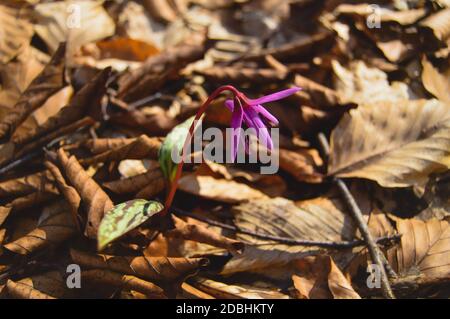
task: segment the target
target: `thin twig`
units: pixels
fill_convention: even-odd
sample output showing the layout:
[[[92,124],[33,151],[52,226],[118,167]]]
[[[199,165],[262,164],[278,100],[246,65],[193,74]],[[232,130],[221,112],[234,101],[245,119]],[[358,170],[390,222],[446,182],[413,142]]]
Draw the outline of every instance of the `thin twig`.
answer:
[[[172,206],[171,209],[177,215],[187,216],[217,227],[244,234],[263,239],[269,240],[288,245],[311,246],[336,249],[346,249],[364,245],[365,245],[365,240],[343,241],[339,242],[325,241],[301,240],[286,237],[282,237],[266,234],[259,233],[246,229],[235,227],[235,226],[223,223],[204,217],[199,216],[191,213]],[[398,234],[393,236],[389,236],[381,237],[376,239],[376,243],[382,243],[399,240],[400,236]]]
[[[381,276],[381,286],[384,297],[394,299],[395,297],[392,291],[381,255],[382,253],[371,234],[367,224],[359,207],[344,181],[338,178],[332,178],[352,215],[357,224],[358,228],[362,235],[366,243],[373,262],[377,265],[380,270]],[[324,133],[319,133],[318,139],[325,157],[328,158],[329,154],[329,145]]]

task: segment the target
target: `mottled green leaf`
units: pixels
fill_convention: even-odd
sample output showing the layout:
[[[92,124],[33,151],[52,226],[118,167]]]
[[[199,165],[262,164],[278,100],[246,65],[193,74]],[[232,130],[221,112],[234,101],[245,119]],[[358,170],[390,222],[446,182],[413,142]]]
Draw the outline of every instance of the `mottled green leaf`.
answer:
[[[98,232],[98,249],[101,250],[110,243],[143,223],[151,217],[162,210],[165,207],[160,203],[156,201],[149,201],[142,199],[137,199],[125,202],[115,206],[115,207],[106,213],[101,222]]]
[[[173,160],[174,157],[173,154],[179,155],[184,145],[187,136],[189,131],[189,128],[193,122],[194,116],[188,119],[174,128],[172,130],[166,137],[163,143],[160,148],[159,153],[159,163],[164,176],[168,181],[173,181],[176,171],[177,164]],[[197,123],[198,128],[199,123]]]

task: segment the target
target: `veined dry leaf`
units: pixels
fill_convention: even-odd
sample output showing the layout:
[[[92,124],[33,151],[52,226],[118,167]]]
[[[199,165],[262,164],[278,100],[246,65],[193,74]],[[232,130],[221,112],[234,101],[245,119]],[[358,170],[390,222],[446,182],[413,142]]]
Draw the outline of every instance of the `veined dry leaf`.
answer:
[[[165,184],[162,173],[159,167],[154,167],[156,168],[150,169],[144,173],[115,181],[107,182],[103,184],[104,187],[112,191],[117,194],[126,194],[135,193],[141,190],[147,186],[152,185],[155,190],[155,194],[158,193],[164,189]]]
[[[241,242],[221,235],[200,224],[188,223],[177,217],[173,215],[173,220],[176,228],[164,232],[165,237],[181,238],[207,244],[213,246],[223,248],[227,250],[236,254],[240,254],[244,249],[244,244]]]
[[[16,129],[32,112],[38,108],[52,95],[64,86],[64,66],[65,46],[63,43],[54,54],[51,60],[41,73],[35,78],[21,96],[19,100],[11,111],[0,121],[0,138],[9,137]]]
[[[36,275],[16,281],[9,280],[7,284],[8,293],[14,298],[25,299],[44,299],[67,298],[73,298],[76,292],[72,289],[67,288],[66,282],[60,273],[55,271],[51,271],[38,275]]]
[[[227,284],[209,279],[201,278],[196,278],[192,280],[192,284],[197,288],[216,298],[223,299],[288,299],[290,297],[278,291],[270,289],[265,289],[243,285],[233,285]]]
[[[161,141],[157,138],[151,138],[145,135],[141,135],[131,143],[124,144],[121,147],[104,152],[93,157],[82,161],[82,163],[88,165],[103,162],[116,161],[120,161],[126,159],[157,159],[160,146],[161,146]]]
[[[382,102],[363,105],[344,116],[332,133],[329,169],[329,174],[341,177],[357,177],[371,179],[386,187],[404,187],[426,183],[428,175],[433,172],[445,171],[450,165],[450,107],[435,100],[403,100],[395,102]]]
[[[18,135],[13,135],[12,138],[13,142],[17,144],[25,144],[50,132],[62,127],[66,126],[80,119],[88,112],[93,118],[98,118],[101,112],[100,107],[101,100],[106,91],[106,84],[110,74],[110,68],[106,68],[100,72],[89,82],[76,93],[68,105],[64,107],[55,115],[47,119],[46,122],[27,133]]]
[[[297,293],[301,299],[361,299],[361,297],[355,292],[350,283],[341,271],[336,265],[330,256],[321,255],[317,256],[311,256],[294,261],[296,272],[292,277]]]
[[[115,30],[115,24],[103,7],[103,0],[86,1],[78,0],[73,0],[69,1],[45,3],[39,4],[35,6],[33,12],[38,23],[34,27],[36,32],[45,42],[51,51],[55,51],[59,43],[66,41],[68,42],[68,51],[70,55],[83,44],[108,37],[114,34]]]
[[[188,174],[180,178],[178,185],[179,189],[188,193],[210,199],[222,202],[233,204],[255,199],[259,199],[268,198],[265,194],[242,183],[240,183],[223,179],[218,179],[208,176],[200,176],[193,174]]]
[[[27,8],[18,8],[6,5],[0,5],[0,63],[7,63],[30,43],[33,32],[33,28],[29,21],[30,10]]]
[[[153,257],[145,257],[141,256],[135,257],[129,257],[91,254],[71,249],[70,253],[73,261],[78,264],[84,267],[91,268],[104,269],[138,277],[149,280],[159,282],[170,282],[181,281],[187,277],[194,274],[202,267],[208,264],[208,260],[204,258],[187,258]]]
[[[24,236],[4,245],[5,248],[20,255],[27,255],[43,249],[48,249],[60,244],[74,235],[76,228],[71,215],[69,205],[64,201],[59,201],[54,204],[47,206],[43,211],[40,217],[36,228]]]
[[[57,197],[58,195],[57,193],[53,193],[44,191],[36,191],[36,192],[20,197],[16,198],[12,201],[3,206],[0,206],[0,225],[2,225],[6,218],[11,214],[15,215],[17,212],[22,211],[29,208],[38,206],[51,200]]]
[[[380,101],[389,101],[393,102],[409,98],[407,85],[400,82],[395,82],[391,85],[388,81],[386,74],[378,69],[367,67],[365,63],[361,61],[355,61],[350,64],[349,69],[344,68],[339,62],[333,60],[332,65],[335,76],[336,74],[335,84],[335,88],[338,94],[339,100],[341,104],[350,103],[365,103],[369,101],[372,103]]]
[[[247,229],[259,233],[288,238],[319,241],[334,241],[353,240],[355,233],[355,228],[351,220],[344,212],[338,199],[332,198],[319,198],[302,202],[297,205],[292,201],[282,198],[252,200],[233,207],[233,212],[235,216],[235,225],[240,228]],[[235,256],[228,262],[222,270],[222,274],[228,274],[245,271],[253,271],[272,267],[285,265],[293,260],[318,253],[318,248],[309,246],[291,246],[271,241],[259,239],[248,235],[237,233],[238,238],[248,242],[243,254]],[[284,274],[289,276],[289,272]]]
[[[122,274],[104,269],[94,269],[92,270],[81,271],[81,275],[82,281],[88,283],[95,285],[104,285],[102,284],[113,286],[121,289],[134,290],[141,293],[145,295],[149,298],[156,299],[166,299],[167,297],[165,294],[163,289],[156,285],[152,283],[131,275],[122,275]]]
[[[441,101],[446,103],[450,103],[450,68],[445,71],[447,72],[441,73],[436,68],[425,58],[423,58],[422,61],[423,70],[422,75],[422,81],[425,88],[432,94]]]
[[[57,193],[57,190],[52,177],[49,171],[40,172],[17,178],[1,182],[0,183],[0,198],[11,197],[15,197],[22,196],[33,193],[33,192],[42,191]]]
[[[161,87],[169,79],[177,77],[181,69],[191,62],[198,60],[203,54],[205,50],[204,44],[205,38],[205,34],[198,34],[198,36],[193,37],[176,46],[161,52],[159,55],[149,58],[142,67],[132,71],[123,73],[118,79],[119,91],[117,96],[127,102],[136,100],[149,95],[153,93]]]
[[[295,177],[295,179],[301,182],[316,183],[320,183],[324,177],[317,170],[323,163],[317,151],[313,149],[303,149],[295,151],[288,150],[284,149],[280,149],[279,154],[280,168],[286,171]]]
[[[58,160],[65,173],[65,175],[72,186],[76,189],[82,200],[82,205],[85,209],[87,213],[87,223],[85,232],[88,237],[93,238],[97,238],[97,231],[104,214],[113,208],[114,204],[105,192],[101,188],[87,173],[79,163],[75,156],[67,157],[66,153],[61,149],[58,150]]]
[[[98,138],[96,139],[90,139],[83,143],[83,145],[89,149],[93,154],[97,154],[106,152],[113,149],[119,148],[132,142],[136,140],[135,138]]]

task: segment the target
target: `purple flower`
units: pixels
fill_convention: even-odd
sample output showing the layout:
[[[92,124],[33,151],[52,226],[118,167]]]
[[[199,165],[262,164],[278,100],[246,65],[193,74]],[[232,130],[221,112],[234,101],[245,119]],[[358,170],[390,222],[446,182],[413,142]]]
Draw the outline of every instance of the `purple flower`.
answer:
[[[240,133],[243,121],[247,127],[255,129],[258,138],[262,144],[270,150],[273,150],[273,143],[266,124],[278,125],[278,120],[262,106],[262,104],[283,99],[299,91],[301,88],[295,87],[293,88],[281,91],[255,99],[248,99],[244,94],[235,96],[234,100],[229,99],[225,101],[225,105],[232,113],[231,125],[233,133],[232,154],[232,159],[236,159],[238,148],[238,144],[240,140]]]

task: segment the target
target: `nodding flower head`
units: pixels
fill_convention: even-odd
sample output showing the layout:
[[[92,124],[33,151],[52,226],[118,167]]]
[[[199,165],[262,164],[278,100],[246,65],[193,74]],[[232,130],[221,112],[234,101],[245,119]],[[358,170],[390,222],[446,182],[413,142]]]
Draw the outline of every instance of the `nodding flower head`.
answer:
[[[267,149],[272,150],[273,148],[273,143],[267,127],[269,125],[278,125],[278,119],[265,109],[262,104],[283,99],[299,91],[301,88],[294,87],[255,99],[250,99],[240,92],[235,93],[234,99],[227,99],[225,102],[225,106],[232,112],[231,127],[233,132],[232,155],[233,160],[236,158],[240,139],[241,138],[240,134],[243,123],[249,128],[254,129],[259,140]]]

